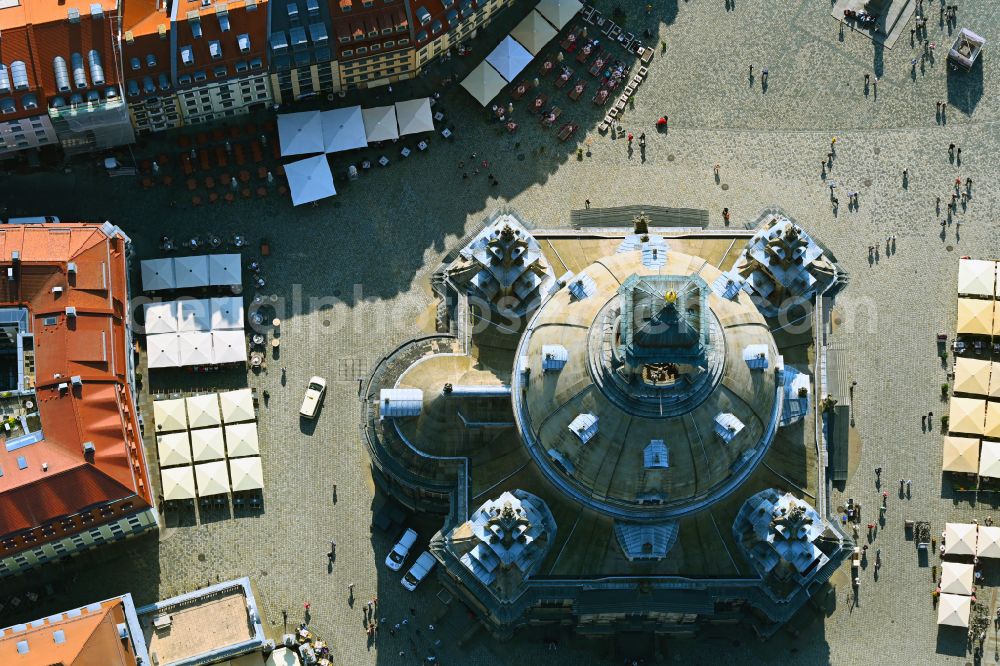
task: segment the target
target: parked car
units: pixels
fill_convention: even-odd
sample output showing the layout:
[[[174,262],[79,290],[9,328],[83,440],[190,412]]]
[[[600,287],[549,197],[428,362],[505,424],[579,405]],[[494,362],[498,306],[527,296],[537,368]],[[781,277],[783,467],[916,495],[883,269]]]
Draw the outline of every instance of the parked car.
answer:
[[[400,570],[418,536],[416,531],[412,529],[407,529],[402,536],[389,553],[385,561],[386,566],[395,572]]]
[[[326,380],[318,376],[313,376],[309,381],[300,411],[301,416],[311,419],[315,417],[325,394],[326,386]]]
[[[424,551],[418,558],[403,577],[401,581],[402,586],[410,591],[414,591],[420,583],[433,569],[436,564],[436,560],[429,551]]]

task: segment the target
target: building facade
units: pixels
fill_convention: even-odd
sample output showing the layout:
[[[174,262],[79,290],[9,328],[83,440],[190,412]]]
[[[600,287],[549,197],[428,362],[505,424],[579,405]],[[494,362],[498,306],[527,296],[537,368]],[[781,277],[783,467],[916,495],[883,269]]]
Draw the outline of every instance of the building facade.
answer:
[[[269,3],[270,29],[268,41],[271,82],[275,103],[279,104],[320,95],[330,95],[341,90],[338,65],[331,35],[332,29],[330,6],[325,0],[276,0]]]
[[[419,71],[435,59],[447,53],[451,47],[456,47],[476,37],[478,29],[489,24],[500,11],[513,5],[515,0],[419,0],[411,3],[414,20],[414,64]]]
[[[414,72],[411,24],[408,5],[401,0],[391,0],[380,2],[373,0],[331,0],[331,13],[337,45],[340,81],[343,88],[349,90],[376,87],[411,78]]]
[[[267,20],[267,1],[247,0],[213,3],[209,0],[179,0],[172,5],[170,38],[171,48],[171,77],[176,89],[184,124],[197,124],[248,113],[252,108],[269,105],[272,100],[270,80],[267,70],[265,40]]]
[[[175,128],[182,125],[182,114],[171,76],[170,19],[165,0],[124,0],[123,11],[122,65],[125,81],[125,94],[132,122],[136,132],[142,134]]]
[[[56,140],[67,154],[83,153],[133,142],[134,135],[121,90],[119,36],[120,14],[116,0],[97,2],[40,0],[32,3],[5,3],[0,9],[0,123],[0,151],[9,152],[50,145]]]
[[[0,233],[0,266],[8,274],[0,289],[0,408],[4,415],[0,459],[0,579],[48,562],[74,555],[107,542],[124,539],[156,528],[158,521],[142,445],[139,420],[133,392],[134,378],[127,261],[129,238],[113,224],[8,225]]]

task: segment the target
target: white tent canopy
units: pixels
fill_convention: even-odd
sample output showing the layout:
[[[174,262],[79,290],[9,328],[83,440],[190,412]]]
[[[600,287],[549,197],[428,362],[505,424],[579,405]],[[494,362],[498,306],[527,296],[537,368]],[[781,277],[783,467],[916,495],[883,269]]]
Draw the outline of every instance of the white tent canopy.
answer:
[[[225,449],[222,429],[220,426],[190,430],[191,444],[194,462],[201,462],[221,459],[225,457]]]
[[[208,496],[212,495],[225,494],[229,492],[229,480],[227,468],[225,461],[221,461],[201,463],[195,466],[195,472],[197,480],[198,492],[199,496]]]
[[[219,330],[211,332],[212,350],[212,356],[214,364],[240,363],[247,361],[247,349],[242,330]]]
[[[175,302],[176,306],[177,328],[178,332],[199,331],[209,331],[212,327],[210,300],[204,299],[180,299]]]
[[[325,155],[319,155],[285,165],[285,171],[289,184],[293,205],[300,205],[336,195],[332,173]]]
[[[974,524],[956,523],[946,523],[944,535],[946,555],[974,555],[976,546],[976,527]]]
[[[362,110],[367,142],[370,144],[376,142],[397,139],[399,135],[395,106],[382,106]]]
[[[144,291],[148,291],[167,290],[176,288],[173,258],[162,258],[145,260],[140,262],[141,270],[142,286]]]
[[[972,564],[946,561],[942,563],[941,592],[950,594],[971,595],[973,586],[974,569]]]
[[[251,388],[218,393],[221,406],[222,420],[226,423],[235,423],[255,420],[255,413]]]
[[[549,42],[556,36],[557,31],[538,11],[532,10],[509,34],[528,51],[533,55],[537,55],[544,47]]]
[[[940,595],[938,602],[938,624],[962,627],[968,627],[971,603],[971,597],[969,596],[950,594],[945,593]]]
[[[362,111],[360,106],[351,106],[321,112],[321,119],[325,153],[332,153],[367,147],[368,142],[366,134]]]
[[[983,477],[1000,478],[1000,442],[983,439],[980,451],[978,474]]]
[[[206,331],[188,331],[178,334],[180,361],[178,365],[184,366],[193,365],[209,365],[214,363],[212,334]]]
[[[208,255],[209,269],[209,285],[216,286],[239,286],[242,284],[241,263],[241,254],[229,253],[227,254],[214,254]]]
[[[157,432],[168,432],[180,430],[185,430],[187,427],[187,420],[185,406],[185,400],[181,398],[175,399],[153,401],[154,421]]]
[[[161,469],[162,492],[165,500],[181,500],[192,499],[196,496],[193,469],[189,466],[183,466],[164,469]]]
[[[156,302],[144,304],[145,334],[154,334],[173,333],[177,332],[178,324],[176,314],[176,307],[174,302]]]
[[[494,67],[501,76],[509,82],[514,80],[519,73],[530,63],[533,57],[523,46],[508,35],[486,58],[487,62]]]
[[[485,59],[461,82],[462,87],[466,89],[482,106],[487,106],[508,83]]]
[[[976,555],[979,557],[1000,558],[1000,527],[992,526],[979,525],[977,539]]]
[[[209,264],[207,255],[194,255],[190,256],[174,257],[174,269],[176,285],[178,289],[207,286],[209,282]]]
[[[434,126],[430,102],[430,98],[425,98],[396,102],[395,109],[400,135],[406,135],[434,131]]]
[[[218,398],[216,393],[210,393],[186,398],[186,403],[190,427],[195,428],[219,425],[221,421],[220,416]]]
[[[996,263],[992,261],[969,259],[960,259],[958,282],[958,294],[963,295],[971,295],[993,297],[995,292]]]
[[[147,363],[149,368],[174,367],[180,365],[180,351],[178,334],[174,333],[147,335],[146,339],[147,355]]]
[[[319,153],[324,151],[324,143],[323,128],[320,111],[308,111],[295,113],[283,114],[277,116],[280,151],[282,156]]]
[[[582,4],[577,0],[540,0],[536,8],[557,30],[561,30],[582,8]]]
[[[182,430],[157,436],[157,445],[159,465],[165,467],[179,465],[190,464],[192,460],[191,451],[187,431]]]
[[[242,330],[244,326],[244,306],[242,297],[212,297],[210,301],[210,330]]]
[[[259,455],[260,453],[257,427],[255,421],[246,423],[228,424],[225,428],[226,448],[230,458]]]
[[[232,487],[235,492],[243,491],[258,490],[263,488],[263,475],[260,457],[247,457],[229,460],[229,465],[232,476]]]

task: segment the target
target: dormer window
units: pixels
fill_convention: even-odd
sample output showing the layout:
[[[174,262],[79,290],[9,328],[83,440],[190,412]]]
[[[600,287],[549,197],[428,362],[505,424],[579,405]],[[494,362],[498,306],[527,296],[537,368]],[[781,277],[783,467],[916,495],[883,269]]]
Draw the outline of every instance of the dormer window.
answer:
[[[146,59],[146,63],[147,67],[152,68],[156,67],[157,63],[156,57],[152,54],[147,54]]]
[[[213,40],[209,42],[209,46],[210,54],[213,60],[217,60],[222,58],[222,54],[221,43],[217,40]]]
[[[238,36],[237,41],[240,52],[245,54],[250,52],[250,38],[248,34],[242,34]]]
[[[139,70],[141,67],[141,60],[137,57],[132,57],[130,60],[130,65],[132,70]]]
[[[220,26],[220,30],[224,33],[229,32],[231,28],[229,19],[228,14],[224,15],[219,15],[218,18]]]
[[[194,64],[193,48],[189,45],[181,47],[181,57],[182,63],[186,66],[190,66]]]
[[[200,39],[202,36],[202,28],[200,23],[200,19],[195,21],[191,21],[190,23],[192,35],[195,39]]]

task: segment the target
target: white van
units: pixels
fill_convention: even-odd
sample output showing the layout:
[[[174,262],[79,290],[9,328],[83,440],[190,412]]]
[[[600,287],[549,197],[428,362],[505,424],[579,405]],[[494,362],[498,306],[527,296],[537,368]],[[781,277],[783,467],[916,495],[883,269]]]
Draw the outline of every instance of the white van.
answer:
[[[436,564],[436,560],[428,550],[421,554],[401,580],[403,587],[410,591],[414,591],[419,584],[433,569]]]
[[[300,411],[301,416],[310,419],[315,418],[319,407],[325,394],[326,386],[326,380],[318,376],[313,376],[309,381]]]

